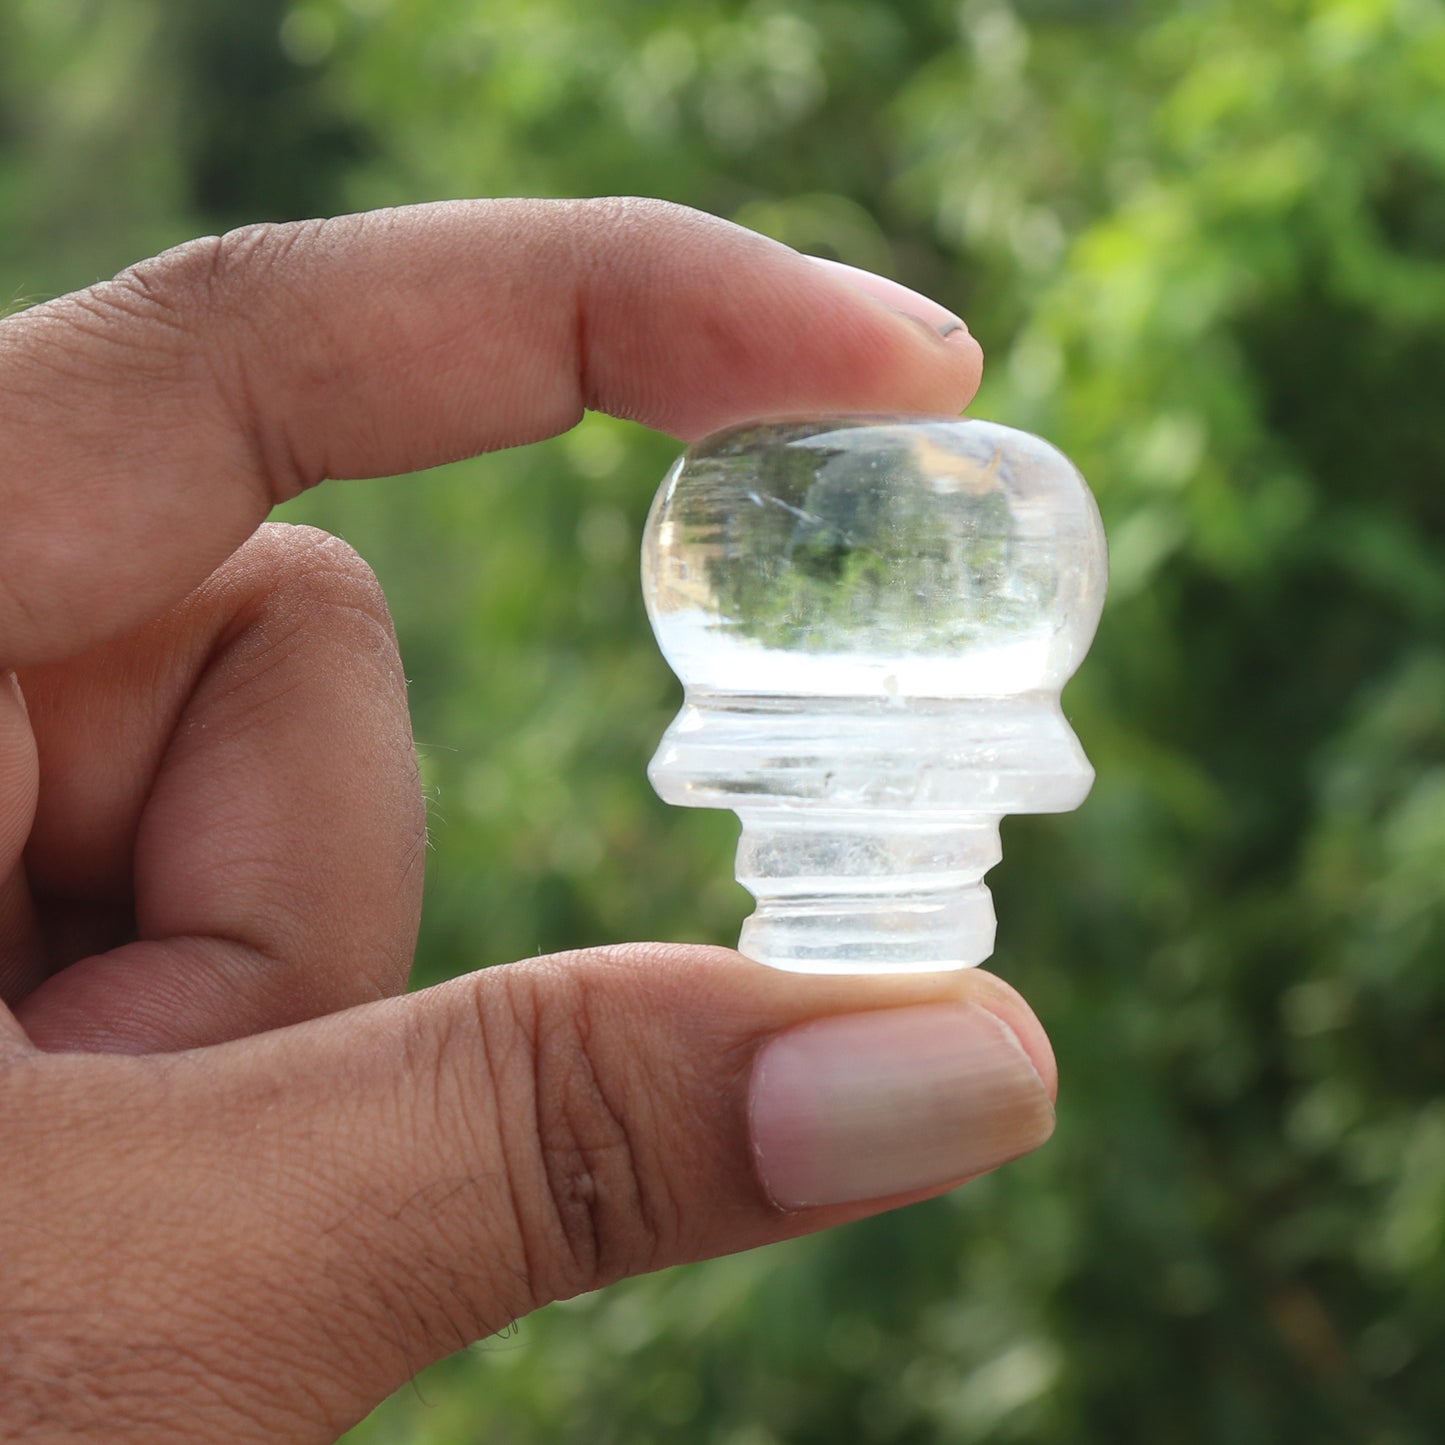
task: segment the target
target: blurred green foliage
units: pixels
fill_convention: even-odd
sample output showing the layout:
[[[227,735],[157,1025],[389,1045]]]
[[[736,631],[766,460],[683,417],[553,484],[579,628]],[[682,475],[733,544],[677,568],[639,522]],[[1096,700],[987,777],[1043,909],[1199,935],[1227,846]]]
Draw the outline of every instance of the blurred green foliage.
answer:
[[[826,430],[805,424],[733,428],[691,458],[662,522],[697,561],[697,581],[706,581],[706,603],[687,590],[687,598],[742,635],[783,650],[813,652],[863,650],[885,658],[897,650],[931,654],[936,661],[1041,630],[1051,638],[1057,629],[1059,567],[1068,561],[1051,555],[1040,562],[1017,531],[1010,499],[1024,490],[998,455],[989,439],[952,447],[884,427]],[[954,486],[950,503],[939,505],[938,468]]]
[[[651,192],[728,215],[798,246],[892,273],[963,310],[991,352],[978,413],[1043,432],[1093,480],[1111,536],[1114,585],[1098,643],[1065,703],[1100,775],[1080,815],[1006,823],[997,967],[1032,998],[1055,1036],[1064,1079],[1058,1136],[1048,1150],[950,1198],[808,1242],[637,1282],[550,1311],[434,1370],[354,1432],[354,1442],[559,1441],[819,1445],[840,1441],[1428,1445],[1445,1433],[1445,928],[1445,7],[1440,0],[597,0],[9,0],[0,20],[0,304],[94,280],[159,245],[229,222],[465,194]],[[730,941],[746,905],[731,879],[729,819],[662,808],[642,768],[678,697],[645,629],[634,575],[640,520],[674,447],[625,424],[593,418],[560,441],[404,481],[327,488],[287,510],[346,535],[372,560],[393,598],[413,686],[435,841],[422,979],[541,950],[639,936]]]

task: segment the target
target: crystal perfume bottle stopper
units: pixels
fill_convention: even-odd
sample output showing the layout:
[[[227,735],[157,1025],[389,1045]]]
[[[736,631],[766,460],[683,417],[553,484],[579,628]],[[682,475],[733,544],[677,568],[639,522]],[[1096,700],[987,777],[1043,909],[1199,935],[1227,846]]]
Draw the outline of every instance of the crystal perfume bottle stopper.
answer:
[[[1036,436],[983,420],[854,417],[773,421],[729,429],[693,445],[669,472],[653,504],[643,543],[643,593],[660,649],[684,685],[685,702],[648,769],[655,788],[671,804],[733,809],[742,821],[736,876],[758,901],[739,938],[740,951],[767,965],[807,972],[903,972],[959,968],[979,963],[992,953],[996,919],[983,876],[1000,858],[999,823],[1004,814],[1071,810],[1087,795],[1094,774],[1060,708],[1059,693],[1090,645],[1104,601],[1107,565],[1103,526],[1087,484],[1066,457]]]

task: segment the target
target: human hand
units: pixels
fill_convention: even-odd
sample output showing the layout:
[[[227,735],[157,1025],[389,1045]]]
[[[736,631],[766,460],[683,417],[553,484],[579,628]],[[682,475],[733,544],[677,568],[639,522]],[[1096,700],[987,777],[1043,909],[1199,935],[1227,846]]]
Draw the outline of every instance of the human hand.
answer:
[[[24,1440],[329,1441],[423,1365],[537,1307],[631,1274],[791,1237],[937,1193],[1040,1144],[1052,1129],[1053,1059],[1040,1025],[1012,989],[981,972],[890,979],[801,977],[772,972],[723,949],[629,945],[527,961],[401,998],[417,930],[425,833],[400,665],[383,598],[365,566],[342,543],[310,530],[260,525],[271,505],[326,477],[385,475],[556,434],[593,406],[689,438],[755,415],[810,411],[957,412],[978,385],[980,351],[940,308],[884,282],[813,263],[739,228],[656,203],[475,201],[251,230],[182,247],[102,285],[0,321],[0,845],[0,1202],[9,1232],[0,1272],[0,1435]]]

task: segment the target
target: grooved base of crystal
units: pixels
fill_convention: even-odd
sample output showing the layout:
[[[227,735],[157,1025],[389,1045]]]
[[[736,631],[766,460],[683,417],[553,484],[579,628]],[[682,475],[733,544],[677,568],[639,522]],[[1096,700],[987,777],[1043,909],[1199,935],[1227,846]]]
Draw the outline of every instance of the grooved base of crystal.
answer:
[[[976,965],[992,953],[996,923],[991,897],[981,876],[1000,859],[999,818],[987,816],[924,820],[909,814],[860,816],[821,809],[757,812],[741,809],[742,834],[737,855],[737,878],[758,899],[757,911],[744,922],[738,949],[751,958],[785,970],[824,973],[948,970]]]
[[[970,967],[989,957],[994,945],[995,914],[982,876],[1000,860],[999,822],[1004,814],[1064,811],[1077,807],[1092,783],[1094,773],[1051,694],[960,700],[861,698],[798,699],[777,695],[738,697],[692,689],[648,769],[653,785],[668,803],[733,809],[742,822],[735,875],[758,902],[744,926],[738,947],[746,956],[784,970],[821,973],[923,972]]]

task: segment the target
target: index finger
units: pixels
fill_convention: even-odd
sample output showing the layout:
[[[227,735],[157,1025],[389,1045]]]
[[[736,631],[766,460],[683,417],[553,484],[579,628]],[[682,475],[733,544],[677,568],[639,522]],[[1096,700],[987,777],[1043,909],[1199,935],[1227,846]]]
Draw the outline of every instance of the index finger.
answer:
[[[0,668],[68,657],[138,625],[188,594],[255,530],[272,505],[327,477],[374,476],[409,471],[558,433],[592,407],[688,438],[752,416],[808,411],[957,412],[977,387],[982,353],[961,328],[945,339],[784,246],[696,212],[652,202],[466,201],[250,229],[186,244],[100,285],[0,321]]]

